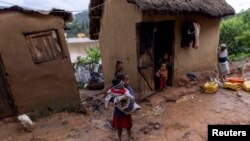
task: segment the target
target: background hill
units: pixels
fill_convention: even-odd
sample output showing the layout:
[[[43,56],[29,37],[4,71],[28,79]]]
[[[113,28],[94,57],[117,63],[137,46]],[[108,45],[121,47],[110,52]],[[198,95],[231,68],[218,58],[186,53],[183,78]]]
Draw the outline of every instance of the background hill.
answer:
[[[80,13],[78,13],[74,15],[75,17],[74,21],[70,23],[67,23],[67,27],[71,30],[64,31],[67,33],[67,37],[77,37],[78,32],[79,33],[84,33],[87,37],[89,34],[89,22],[88,11],[87,10]]]
[[[83,23],[84,22],[89,23],[89,18],[88,14],[89,14],[87,10],[85,11],[84,11],[80,13],[73,15],[75,16],[75,20],[78,22]]]

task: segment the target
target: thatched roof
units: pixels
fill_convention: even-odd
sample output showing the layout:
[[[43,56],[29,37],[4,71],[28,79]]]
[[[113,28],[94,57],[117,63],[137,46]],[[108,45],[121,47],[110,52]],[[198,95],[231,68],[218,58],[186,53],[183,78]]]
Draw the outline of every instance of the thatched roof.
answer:
[[[145,13],[160,14],[177,14],[196,13],[201,14],[210,17],[221,17],[225,16],[232,15],[236,12],[234,10],[230,5],[229,6],[225,0],[128,0],[128,2],[135,4]]]
[[[202,15],[209,17],[222,17],[231,15],[235,14],[235,12],[233,8],[224,0],[126,0],[130,3],[134,4],[145,14],[163,14],[178,15],[183,14],[194,13]],[[100,29],[102,14],[104,6],[98,6],[103,4],[105,0],[91,0],[89,8],[90,8],[90,38],[93,39],[98,39]]]
[[[0,13],[3,12],[8,12],[15,11],[27,14],[35,14],[48,15],[52,15],[60,17],[66,21],[73,21],[73,16],[71,12],[68,12],[63,10],[57,9],[53,9],[49,11],[38,10],[30,9],[25,8],[17,6],[14,6],[10,7],[0,7]]]

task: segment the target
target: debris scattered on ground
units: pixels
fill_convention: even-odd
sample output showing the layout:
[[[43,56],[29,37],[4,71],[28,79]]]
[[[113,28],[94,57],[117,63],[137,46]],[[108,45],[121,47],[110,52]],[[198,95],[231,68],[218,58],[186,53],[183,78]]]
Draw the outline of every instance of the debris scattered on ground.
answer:
[[[64,121],[63,120],[62,125],[68,125],[69,123],[69,121]]]
[[[210,77],[218,78],[216,77],[218,77],[218,73],[215,69],[215,71],[211,71],[199,72],[190,72],[185,75],[180,77],[177,84],[181,87],[186,86],[184,87],[190,88],[194,86],[200,85],[204,82],[208,81]]]
[[[6,138],[8,139],[4,139],[1,141],[13,141],[11,137]]]
[[[70,139],[76,139],[80,138],[81,134],[78,129],[72,129],[70,133],[69,134],[68,136],[67,134],[67,138]]]
[[[165,110],[161,107],[159,106],[155,106],[157,107],[153,108],[153,114],[158,116],[159,115],[163,114]]]
[[[108,127],[107,129],[106,126],[106,125],[104,121],[100,120],[93,120],[90,122],[92,122],[94,126],[98,129],[100,129],[104,131],[109,131]]]
[[[177,100],[176,103],[178,103],[185,102],[189,100],[186,96],[183,96],[183,97]]]
[[[152,110],[144,111],[145,112],[140,115],[144,116],[153,116],[151,115],[157,116],[161,115],[165,112],[164,108],[163,108],[158,105],[159,106],[154,107]]]
[[[237,92],[237,96],[240,97],[244,96],[239,92]]]
[[[47,141],[49,140],[41,138],[34,136],[29,140],[32,141]]]
[[[183,96],[176,101],[176,103],[186,102],[187,101],[194,100],[196,98],[192,95],[186,95],[184,96]]]
[[[175,97],[168,97],[170,98],[166,98],[166,102],[168,103],[169,102],[173,102],[174,104],[177,100],[177,98]]]
[[[145,134],[149,134],[151,131],[156,130],[161,130],[159,129],[163,126],[159,123],[157,122],[151,122],[147,124],[147,125],[140,129],[140,131],[144,133]]]

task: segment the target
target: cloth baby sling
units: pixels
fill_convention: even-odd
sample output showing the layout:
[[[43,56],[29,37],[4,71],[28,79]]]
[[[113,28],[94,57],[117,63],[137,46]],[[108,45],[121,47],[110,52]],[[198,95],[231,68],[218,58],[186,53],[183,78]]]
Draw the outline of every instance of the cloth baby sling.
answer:
[[[130,114],[137,110],[140,110],[141,108],[133,99],[129,98],[125,95],[125,93],[129,93],[129,91],[125,88],[118,89],[112,88],[108,91],[108,95],[105,98],[105,108],[108,108],[110,102],[114,103],[117,108],[126,114]]]

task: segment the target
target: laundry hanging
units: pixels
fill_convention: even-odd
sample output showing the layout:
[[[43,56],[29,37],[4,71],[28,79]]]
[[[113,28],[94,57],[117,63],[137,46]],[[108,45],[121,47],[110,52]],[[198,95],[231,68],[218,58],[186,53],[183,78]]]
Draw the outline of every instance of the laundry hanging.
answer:
[[[199,23],[195,22],[192,24],[194,24],[195,32],[195,41],[194,48],[196,48],[197,49],[200,45],[200,41],[199,36],[200,38],[200,32],[201,28]]]

